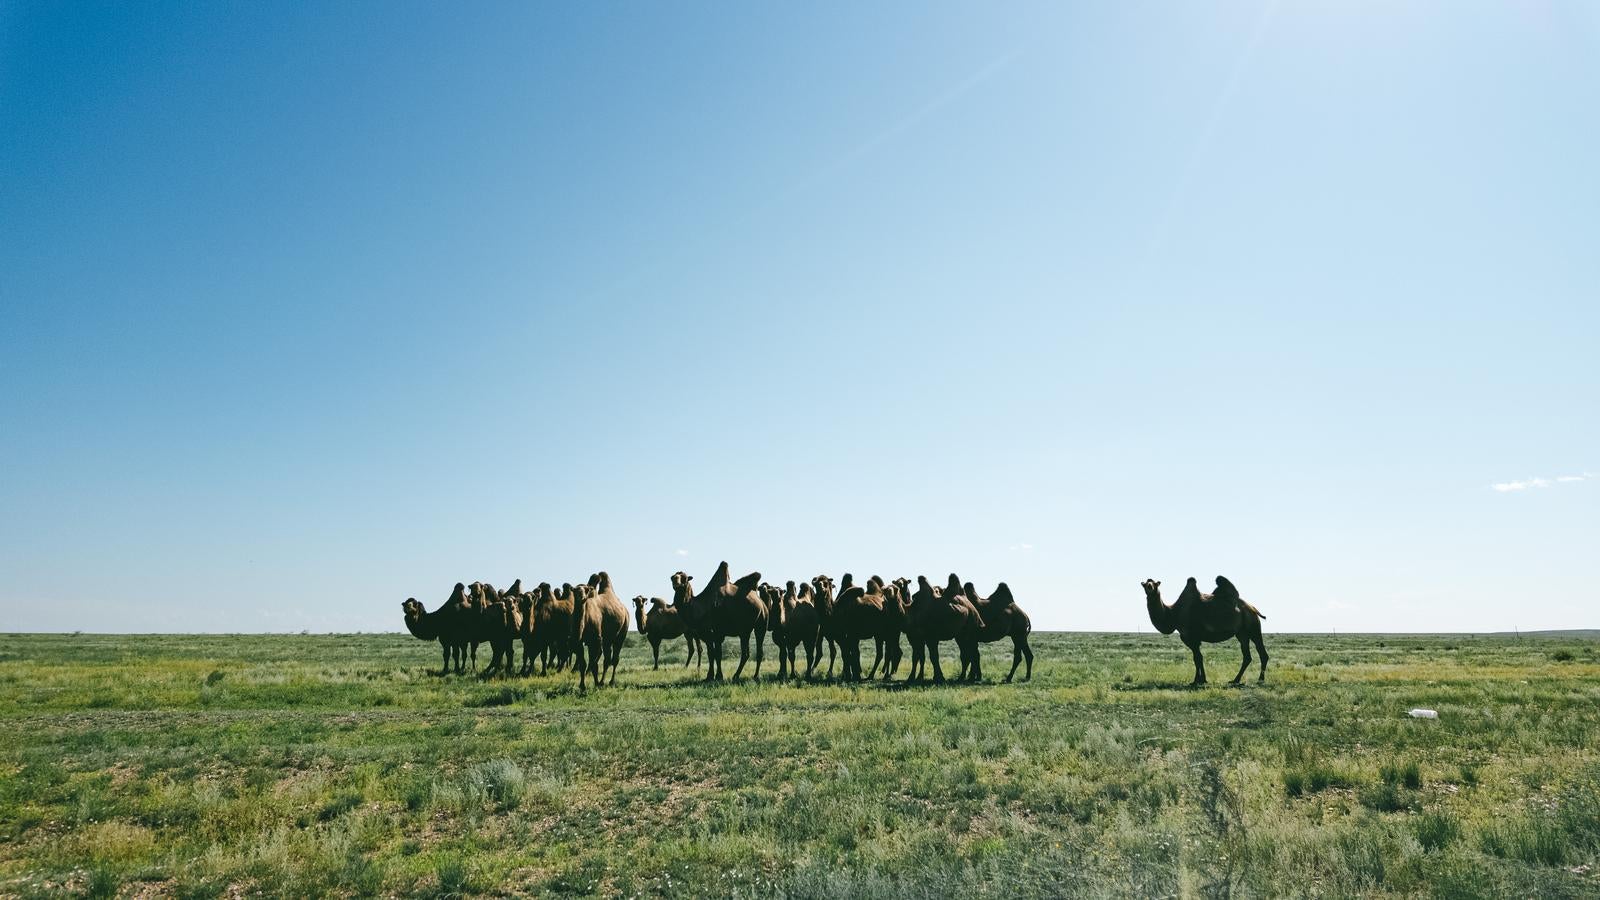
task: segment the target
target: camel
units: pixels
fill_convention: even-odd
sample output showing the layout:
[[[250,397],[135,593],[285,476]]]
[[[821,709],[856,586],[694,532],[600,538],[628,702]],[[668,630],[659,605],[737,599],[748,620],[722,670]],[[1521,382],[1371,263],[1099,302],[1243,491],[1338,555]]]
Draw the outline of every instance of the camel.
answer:
[[[788,581],[784,590],[769,607],[772,637],[779,654],[779,680],[800,678],[795,659],[796,646],[804,646],[807,662],[806,677],[810,677],[820,657],[820,622],[816,606],[813,601],[809,585],[802,585],[797,595],[795,581]]]
[[[558,674],[566,666],[571,655],[574,630],[574,604],[571,585],[565,585],[559,596],[549,583],[541,583],[533,592],[527,609],[528,619],[524,626],[525,632],[531,634],[531,643],[524,643],[524,670],[531,674],[533,654],[539,655],[542,675],[547,674],[553,658]]]
[[[637,629],[650,643],[653,655],[653,669],[659,669],[659,647],[664,640],[686,635],[681,610],[658,598],[648,598],[640,595],[633,598]],[[693,657],[696,644],[694,637],[688,637],[685,663],[687,667]],[[649,612],[644,611],[646,602],[650,604]]]
[[[750,573],[734,582],[729,581],[729,565],[725,560],[719,566],[706,587],[699,594],[690,596],[683,605],[686,629],[704,642],[708,653],[706,681],[719,680],[723,677],[722,664],[723,641],[726,637],[738,635],[741,646],[740,662],[733,676],[738,681],[750,655],[750,639],[755,636],[755,677],[758,681],[768,623],[767,607],[756,591],[761,579],[759,572]]]
[[[864,587],[853,586],[841,591],[835,602],[835,639],[840,643],[844,659],[842,678],[846,680],[860,680],[874,677],[885,656],[885,647],[892,647],[891,654],[898,660],[899,635],[905,620],[905,610],[902,605],[898,586],[887,585],[880,576],[872,576]],[[870,638],[874,641],[875,655],[873,664],[864,677],[861,666],[859,641]]]
[[[980,644],[996,641],[1010,636],[1013,646],[1013,664],[1003,683],[1011,683],[1017,669],[1025,658],[1027,665],[1023,681],[1031,680],[1033,654],[1028,639],[1031,632],[1031,619],[1016,603],[1007,583],[1001,582],[989,598],[979,598],[971,582],[963,585],[963,592],[974,605],[985,624],[978,637]],[[978,647],[973,654],[972,663],[976,670],[972,680],[981,680],[981,659]]]
[[[441,646],[443,657],[441,676],[450,674],[453,659],[456,673],[461,673],[464,666],[464,645],[457,639],[462,627],[462,603],[465,593],[465,585],[458,583],[451,597],[432,612],[428,612],[420,601],[409,597],[402,605],[407,629],[416,638],[427,641],[437,640]]]
[[[585,689],[585,673],[590,674],[597,688],[602,684],[606,669],[610,670],[610,684],[615,685],[616,669],[628,630],[628,615],[625,607],[615,593],[608,573],[600,572],[592,576],[589,583],[574,589],[574,614],[578,657],[577,666],[580,676],[580,690]]]
[[[884,596],[884,615],[879,632],[875,637],[875,663],[866,675],[869,679],[876,676],[880,658],[882,662],[882,677],[886,682],[898,668],[902,660],[901,636],[905,629],[910,603],[909,580],[903,577],[886,584],[879,577],[873,576]]]
[[[1147,610],[1152,623],[1163,635],[1178,631],[1182,641],[1192,652],[1195,669],[1193,685],[1207,684],[1201,647],[1201,643],[1215,643],[1237,638],[1243,655],[1241,667],[1230,684],[1239,685],[1251,662],[1250,642],[1254,643],[1261,656],[1259,682],[1264,682],[1268,659],[1263,641],[1261,623],[1265,616],[1239,596],[1238,591],[1228,579],[1218,575],[1215,594],[1201,594],[1194,577],[1190,577],[1178,599],[1170,606],[1164,605],[1160,595],[1160,582],[1149,578],[1141,584],[1146,594]]]
[[[692,584],[693,576],[680,571],[672,575],[673,596],[669,607],[677,612],[680,622],[684,622],[685,636],[690,649],[685,661],[685,667],[689,666],[691,662],[704,663],[704,642],[701,637],[688,629],[685,614],[687,607],[694,595]]]
[[[515,662],[515,646],[522,629],[521,611],[514,597],[504,595],[490,603],[483,612],[485,627],[493,653],[491,664],[484,672],[484,678],[496,674],[509,675]]]
[[[963,662],[969,662],[976,650],[977,636],[985,628],[981,615],[965,596],[959,578],[952,574],[949,585],[943,592],[936,588],[923,576],[917,577],[918,589],[913,596],[906,622],[906,633],[912,645],[913,660],[907,681],[917,681],[926,677],[927,661],[932,663],[935,683],[944,683],[938,652],[940,641],[953,640],[958,644]]]
[[[821,635],[828,645],[829,665],[825,675],[831,681],[840,637],[839,630],[844,622],[834,615],[836,609],[833,579],[825,574],[812,578],[814,601],[818,612]],[[820,664],[821,644],[818,648],[818,663]],[[848,573],[845,577],[846,582],[850,581],[851,577]]]

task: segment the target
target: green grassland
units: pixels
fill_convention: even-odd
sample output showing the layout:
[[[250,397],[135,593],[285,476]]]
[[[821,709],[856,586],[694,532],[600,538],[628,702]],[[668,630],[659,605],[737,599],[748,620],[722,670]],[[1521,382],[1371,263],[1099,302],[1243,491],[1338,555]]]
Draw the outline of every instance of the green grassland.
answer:
[[[571,675],[487,681],[436,675],[438,648],[403,635],[285,636],[9,635],[0,651],[0,896],[86,894],[99,896],[587,894],[725,896],[1600,896],[1600,645],[1582,637],[1268,635],[1269,683],[1189,689],[1189,655],[1175,637],[1038,633],[1032,683],[933,687],[695,683],[682,667],[681,642],[658,673],[642,640],[630,638],[616,688],[579,693]],[[1238,649],[1220,644],[1208,652],[1212,677],[1231,675]],[[1010,647],[989,645],[987,672],[1003,671]],[[1437,721],[1408,718],[1412,706],[1437,708]]]

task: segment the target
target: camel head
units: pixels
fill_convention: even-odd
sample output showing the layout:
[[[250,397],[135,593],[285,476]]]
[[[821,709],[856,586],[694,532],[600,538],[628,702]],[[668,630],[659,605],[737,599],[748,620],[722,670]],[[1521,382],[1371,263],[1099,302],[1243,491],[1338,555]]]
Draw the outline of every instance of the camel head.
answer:
[[[1147,579],[1142,585],[1146,596],[1147,612],[1154,627],[1162,634],[1170,634],[1177,629],[1178,624],[1176,614],[1172,607],[1166,606],[1163,602],[1160,595],[1160,582],[1152,579]]]
[[[642,612],[647,599],[644,595],[638,595],[631,600],[635,606],[637,611]]]
[[[409,598],[401,604],[407,621],[419,620],[423,614],[422,604],[414,598]]]
[[[901,577],[893,580],[892,584],[899,588],[902,593],[906,592],[911,580],[905,577]]]
[[[536,596],[535,592],[530,591],[519,595],[516,600],[518,610],[525,619],[531,616],[535,604]]]
[[[672,602],[675,606],[693,599],[692,576],[680,571],[672,577],[672,584],[674,589]]]

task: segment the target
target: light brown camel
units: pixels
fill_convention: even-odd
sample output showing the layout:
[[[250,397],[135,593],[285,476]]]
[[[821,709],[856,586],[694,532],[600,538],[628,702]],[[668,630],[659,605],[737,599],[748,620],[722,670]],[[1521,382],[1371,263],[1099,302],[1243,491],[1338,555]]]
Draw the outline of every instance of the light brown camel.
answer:
[[[1016,603],[1008,585],[1002,581],[988,598],[979,598],[971,582],[966,582],[963,587],[964,593],[977,609],[985,624],[979,635],[979,644],[996,641],[1009,636],[1013,645],[1013,665],[1002,683],[1011,683],[1017,669],[1025,659],[1027,664],[1023,681],[1031,680],[1033,653],[1029,644],[1031,629],[1031,619]],[[981,646],[974,651],[972,662],[977,669],[972,680],[981,680]]]
[[[1259,681],[1264,682],[1268,658],[1263,642],[1261,622],[1265,617],[1252,605],[1242,600],[1237,590],[1229,580],[1219,575],[1216,580],[1217,589],[1214,594],[1201,594],[1193,577],[1188,578],[1185,588],[1172,606],[1164,605],[1160,595],[1160,582],[1148,579],[1141,584],[1146,595],[1147,609],[1152,624],[1163,634],[1179,633],[1182,641],[1192,652],[1195,669],[1193,685],[1207,684],[1201,645],[1237,639],[1243,656],[1241,667],[1231,684],[1239,684],[1251,661],[1250,642],[1254,643],[1261,657]]]
[[[949,585],[943,592],[936,588],[923,576],[917,577],[918,589],[913,596],[905,630],[912,646],[913,660],[907,681],[918,681],[926,677],[926,664],[932,662],[935,684],[944,682],[937,646],[944,640],[953,640],[957,643],[963,662],[967,662],[976,651],[977,636],[984,626],[981,616],[963,593],[960,580],[952,573]]]
[[[728,562],[723,561],[704,589],[691,597],[683,604],[685,625],[689,632],[705,642],[708,659],[706,681],[719,680],[723,677],[722,664],[723,641],[726,637],[739,636],[742,656],[733,677],[737,682],[749,657],[751,637],[755,638],[755,679],[758,681],[768,623],[766,605],[756,591],[761,579],[758,571],[730,583]]]
[[[610,671],[610,684],[615,684],[616,669],[628,630],[628,615],[625,607],[614,591],[608,573],[601,572],[591,576],[590,583],[575,589],[574,617],[576,622],[577,664],[580,675],[580,690],[585,688],[585,671],[589,674],[598,688],[603,682],[606,670]]]
[[[564,669],[570,659],[575,631],[574,614],[574,602],[571,585],[565,585],[559,595],[548,583],[541,583],[532,593],[532,648],[525,644],[525,666],[531,672],[532,665],[527,661],[530,651],[540,657],[540,675],[547,674],[553,659],[558,673]]]

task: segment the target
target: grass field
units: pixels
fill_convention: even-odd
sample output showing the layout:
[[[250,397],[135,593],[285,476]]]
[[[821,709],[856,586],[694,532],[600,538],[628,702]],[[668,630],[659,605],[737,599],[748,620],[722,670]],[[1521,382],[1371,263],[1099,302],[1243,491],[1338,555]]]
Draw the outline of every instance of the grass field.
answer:
[[[646,644],[631,637],[616,688],[579,694],[570,675],[491,682],[433,675],[438,649],[406,636],[8,636],[0,652],[0,894],[125,896],[566,894],[800,896],[1600,896],[1600,645],[1580,638],[1268,635],[1269,684],[1189,689],[1190,661],[1175,636],[1036,634],[1036,677],[1030,684],[924,687],[689,683],[676,642],[671,665],[652,673]],[[1237,647],[1215,646],[1207,656],[1213,678],[1231,675]],[[992,674],[1010,651],[991,644],[985,655]],[[1406,717],[1414,705],[1438,709],[1435,722]]]

